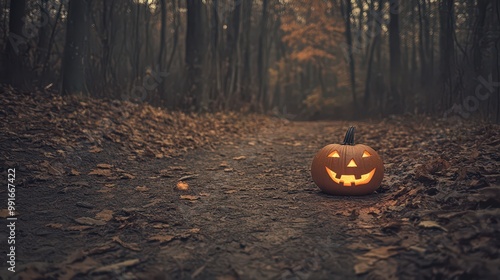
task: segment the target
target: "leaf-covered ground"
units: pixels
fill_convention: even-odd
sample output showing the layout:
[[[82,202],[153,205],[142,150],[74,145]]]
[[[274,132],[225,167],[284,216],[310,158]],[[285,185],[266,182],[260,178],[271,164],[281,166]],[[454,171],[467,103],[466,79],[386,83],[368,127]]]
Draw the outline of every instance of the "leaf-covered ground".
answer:
[[[0,111],[2,118],[0,140],[1,168],[5,184],[7,168],[16,168],[16,275],[3,269],[0,273],[4,278],[25,279],[334,279],[364,278],[369,279],[430,278],[496,279],[500,272],[500,126],[470,122],[453,125],[439,120],[421,117],[349,122],[334,121],[312,122],[290,122],[251,115],[225,114],[190,115],[168,112],[148,106],[123,102],[71,97],[60,98],[49,93],[24,93],[3,88]],[[367,144],[379,152],[385,163],[386,172],[381,188],[374,194],[361,197],[341,197],[322,194],[310,179],[309,168],[313,155],[326,144],[341,142],[347,126],[356,125],[356,142]],[[0,193],[5,209],[7,192],[4,187]],[[7,245],[4,241],[0,253],[7,255]],[[8,237],[2,230],[1,241]],[[9,214],[2,209],[2,219]]]

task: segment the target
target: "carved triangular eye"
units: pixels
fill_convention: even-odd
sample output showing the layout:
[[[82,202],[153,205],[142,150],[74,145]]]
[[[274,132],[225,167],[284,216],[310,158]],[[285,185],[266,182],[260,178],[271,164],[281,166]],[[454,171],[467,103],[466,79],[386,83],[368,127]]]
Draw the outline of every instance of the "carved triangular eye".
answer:
[[[365,157],[369,157],[372,155],[366,151],[365,150],[362,156],[363,158]]]
[[[337,151],[334,151],[328,155],[328,157],[339,158],[340,157]]]

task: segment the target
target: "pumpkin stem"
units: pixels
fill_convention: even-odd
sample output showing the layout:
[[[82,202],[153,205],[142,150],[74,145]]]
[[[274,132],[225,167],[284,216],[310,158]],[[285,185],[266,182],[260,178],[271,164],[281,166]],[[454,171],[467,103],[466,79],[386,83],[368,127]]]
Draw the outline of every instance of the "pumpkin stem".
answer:
[[[355,127],[353,126],[351,126],[347,131],[343,142],[342,145],[354,145],[354,135]]]

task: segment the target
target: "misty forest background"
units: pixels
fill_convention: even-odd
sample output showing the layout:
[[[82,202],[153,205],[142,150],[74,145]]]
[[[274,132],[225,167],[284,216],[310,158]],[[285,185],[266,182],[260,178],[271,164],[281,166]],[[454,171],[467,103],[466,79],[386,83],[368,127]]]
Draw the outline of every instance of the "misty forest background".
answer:
[[[495,122],[500,122],[499,74],[500,2],[492,0],[406,0],[131,0],[127,1],[107,0],[0,0],[1,83],[25,90],[56,90],[64,94],[82,94],[96,97],[146,102],[174,110],[193,111],[210,111],[233,110],[249,112],[273,113],[280,116],[307,118],[341,118],[382,117],[391,114],[427,114],[456,119],[478,118]]]

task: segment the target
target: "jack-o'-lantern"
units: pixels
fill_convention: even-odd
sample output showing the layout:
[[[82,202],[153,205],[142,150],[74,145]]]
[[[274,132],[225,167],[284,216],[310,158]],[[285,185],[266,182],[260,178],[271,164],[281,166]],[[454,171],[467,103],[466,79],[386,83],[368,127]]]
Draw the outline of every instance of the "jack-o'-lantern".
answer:
[[[377,152],[370,147],[362,144],[354,144],[354,127],[349,127],[342,144],[330,144],[321,149],[316,155],[313,160],[311,168],[311,174],[314,182],[323,192],[336,195],[364,195],[374,192],[380,185],[383,179],[384,169],[383,163]]]

